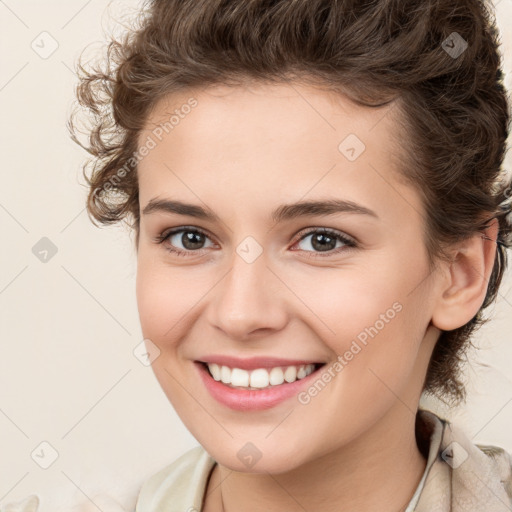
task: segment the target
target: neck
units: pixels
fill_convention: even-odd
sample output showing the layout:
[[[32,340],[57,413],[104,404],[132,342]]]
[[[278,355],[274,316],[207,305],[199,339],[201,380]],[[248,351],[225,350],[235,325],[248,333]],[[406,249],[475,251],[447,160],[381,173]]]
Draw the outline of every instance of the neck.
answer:
[[[417,447],[415,432],[415,414],[400,401],[391,410],[368,430],[351,443],[292,470],[280,474],[236,472],[217,464],[210,478],[204,512],[232,512],[240,510],[255,512],[263,510],[270,512],[316,510],[320,509],[325,512],[335,512],[377,510],[381,512],[401,512],[405,510],[415,491],[426,467],[426,460]]]

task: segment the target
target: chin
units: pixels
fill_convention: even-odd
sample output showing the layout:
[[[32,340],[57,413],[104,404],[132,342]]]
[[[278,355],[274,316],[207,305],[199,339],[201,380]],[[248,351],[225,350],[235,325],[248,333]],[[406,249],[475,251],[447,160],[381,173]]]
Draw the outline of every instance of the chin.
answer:
[[[253,444],[249,441],[244,441],[226,445],[222,448],[216,443],[211,451],[207,445],[203,445],[206,451],[222,466],[236,472],[247,473],[266,474],[264,473],[276,474],[285,473],[295,469],[305,463],[307,459],[299,459],[297,456],[297,450],[291,447],[287,447],[286,451],[280,450],[269,443],[264,448],[256,442]]]

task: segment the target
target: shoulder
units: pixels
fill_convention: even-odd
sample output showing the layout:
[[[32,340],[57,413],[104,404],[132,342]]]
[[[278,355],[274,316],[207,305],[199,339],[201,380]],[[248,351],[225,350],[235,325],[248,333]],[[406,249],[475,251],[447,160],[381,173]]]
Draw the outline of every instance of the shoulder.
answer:
[[[39,499],[37,495],[31,495],[25,499],[20,502],[7,504],[0,507],[0,512],[37,512],[39,505]]]
[[[216,462],[200,445],[186,452],[173,462],[148,478],[142,485],[137,499],[136,512],[196,512],[201,510],[203,498],[209,476]],[[20,502],[7,504],[0,507],[0,512],[38,512],[40,502],[38,496],[32,495]],[[104,510],[114,510],[106,507]]]
[[[475,446],[487,456],[491,460],[493,465],[496,470],[497,474],[499,474],[500,480],[512,504],[512,454],[501,447],[490,445],[486,445],[476,444]]]
[[[441,445],[441,457],[455,470],[460,469],[469,477],[469,473],[480,476],[483,481],[489,482],[492,478],[504,488],[509,496],[512,500],[512,454],[502,447],[491,445],[486,445],[472,442],[468,435],[461,427],[450,422],[446,421],[446,426]]]
[[[433,506],[451,504],[454,510],[498,512],[509,510],[512,503],[512,455],[501,447],[490,445],[474,444],[465,431],[458,425],[428,412],[429,420],[436,423],[437,427],[431,441],[435,448],[434,460],[429,472],[422,495],[418,511],[428,510]]]
[[[211,472],[216,462],[200,445],[186,452],[173,462],[150,477],[143,483],[137,501],[136,512],[171,512],[178,511],[183,512],[197,510],[201,510],[204,493]],[[168,508],[171,502],[173,507]]]

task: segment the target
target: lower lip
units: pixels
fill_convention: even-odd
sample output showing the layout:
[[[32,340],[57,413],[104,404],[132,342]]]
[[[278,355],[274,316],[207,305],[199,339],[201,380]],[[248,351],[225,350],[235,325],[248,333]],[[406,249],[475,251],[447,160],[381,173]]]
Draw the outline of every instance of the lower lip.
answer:
[[[222,404],[232,409],[242,411],[249,411],[269,409],[298,394],[302,388],[306,386],[312,379],[317,377],[318,369],[302,379],[297,380],[292,383],[284,383],[280,385],[272,386],[259,390],[249,390],[232,388],[224,384],[220,381],[216,381],[210,374],[206,366],[202,363],[194,362],[199,372],[201,378],[207,389],[213,397]]]

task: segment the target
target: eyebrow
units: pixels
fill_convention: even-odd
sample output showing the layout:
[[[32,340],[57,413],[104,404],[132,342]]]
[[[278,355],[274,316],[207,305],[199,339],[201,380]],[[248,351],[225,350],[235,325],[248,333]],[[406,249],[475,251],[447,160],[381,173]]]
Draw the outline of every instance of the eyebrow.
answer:
[[[329,199],[331,200],[313,201],[302,201],[290,204],[281,205],[272,212],[271,219],[276,223],[287,221],[302,217],[321,215],[333,215],[339,213],[352,213],[368,215],[378,219],[378,215],[373,211],[368,208],[351,201],[338,199]],[[152,198],[143,209],[142,214],[146,215],[157,212],[176,214],[194,217],[200,219],[215,222],[220,221],[220,217],[208,208],[176,200]]]

